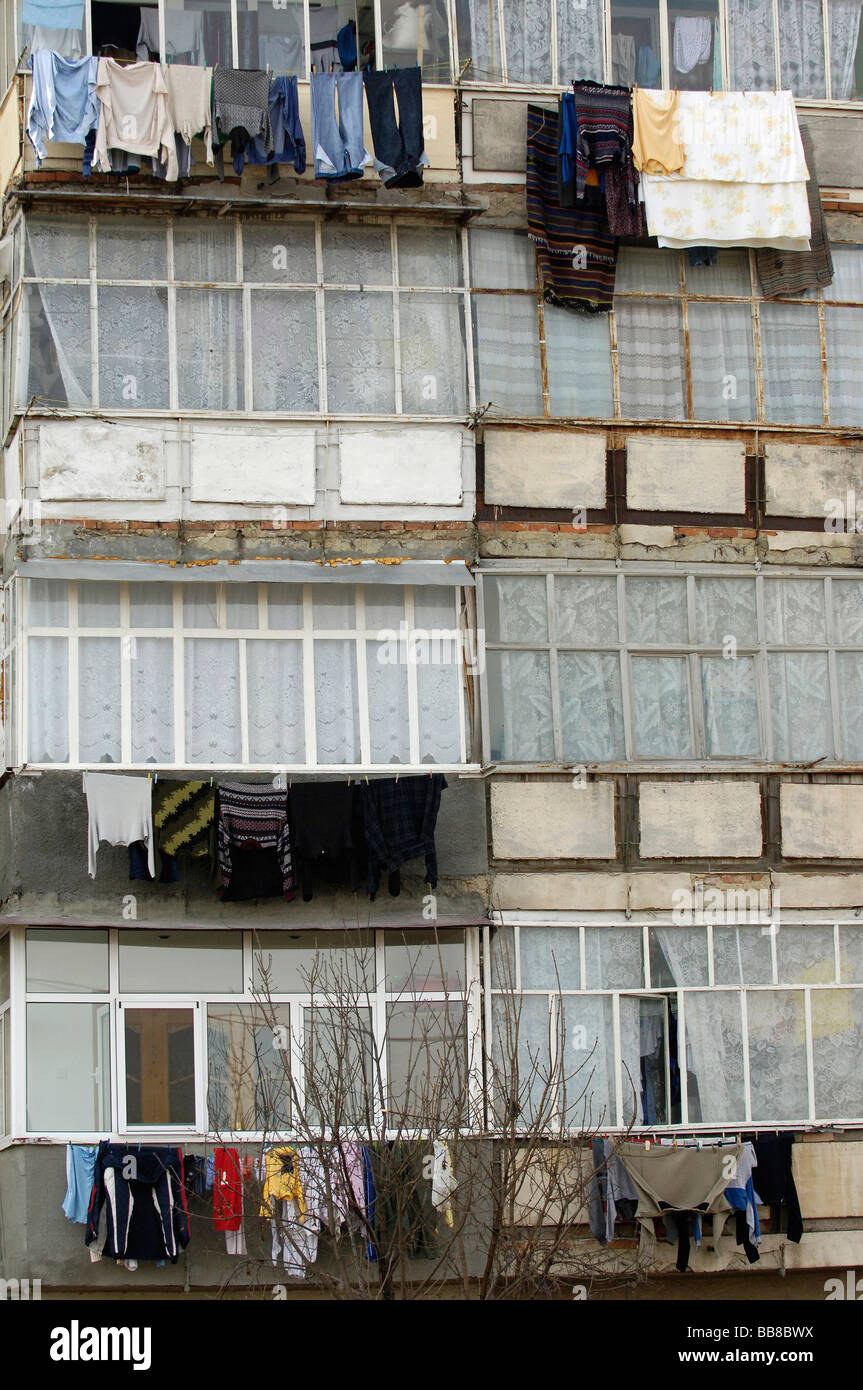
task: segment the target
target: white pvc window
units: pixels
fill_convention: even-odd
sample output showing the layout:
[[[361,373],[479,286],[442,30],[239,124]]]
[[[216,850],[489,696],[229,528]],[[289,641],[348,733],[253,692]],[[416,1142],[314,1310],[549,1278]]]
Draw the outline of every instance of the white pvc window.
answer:
[[[26,601],[26,666],[21,760],[34,765],[212,768],[401,768],[456,767],[466,762],[466,720],[460,590],[441,586],[160,583],[30,580]]]
[[[491,1035],[488,1044],[497,1090],[492,1106],[516,1093],[526,1123],[553,1087],[557,1121],[565,1126],[594,1129],[795,1124],[863,1120],[863,1086],[856,1061],[863,1022],[863,928],[855,925],[724,925],[717,926],[514,926],[499,930],[491,940]],[[516,1046],[506,1028],[514,1011],[510,990],[521,1009]]]
[[[732,760],[744,762],[863,762],[863,579],[855,571],[812,575],[693,568],[688,574],[654,565],[617,571],[600,565],[553,571],[489,569],[482,576],[486,759],[520,763],[591,763]]]

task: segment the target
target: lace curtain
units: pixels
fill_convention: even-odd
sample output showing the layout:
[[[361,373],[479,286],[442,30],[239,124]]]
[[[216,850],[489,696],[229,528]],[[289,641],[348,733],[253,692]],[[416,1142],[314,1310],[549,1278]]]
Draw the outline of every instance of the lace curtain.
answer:
[[[28,649],[28,725],[26,757],[29,762],[65,762],[69,761],[68,700],[68,644],[64,637],[30,637]]]
[[[461,297],[451,294],[401,293],[399,304],[402,408],[405,413],[463,415],[467,408],[466,347]]]
[[[240,721],[239,658],[238,641],[227,639],[189,638],[185,646],[186,760],[194,764],[235,764],[242,760]]]
[[[365,414],[393,413],[395,409],[393,299],[390,293],[371,292],[327,291],[325,295],[325,316],[327,352],[328,403],[330,410]]]
[[[809,760],[833,756],[832,719],[827,658],[824,653],[769,653],[768,670],[774,758],[778,760]]]
[[[805,1044],[804,999],[802,991],[747,991],[750,1076],[753,1120],[779,1122],[809,1114]]]
[[[826,96],[826,81],[822,5],[821,0],[779,0],[780,64],[782,89],[792,90],[796,97],[809,97],[822,98]]]
[[[305,730],[302,644],[298,641],[261,639],[246,642],[248,704],[249,758],[254,763],[301,763],[305,761]]]
[[[98,292],[99,400],[102,407],[134,408],[136,404],[145,409],[167,408],[169,404],[168,289],[148,287],[100,287]]]
[[[130,653],[131,699],[131,761],[157,763],[174,762],[173,652],[172,640],[136,636]]]
[[[687,663],[684,657],[631,657],[635,743],[638,756],[644,758],[685,758],[693,756]]]
[[[773,8],[773,0],[728,0],[729,65],[730,87],[731,91],[771,91],[776,85]]]
[[[473,302],[477,348],[477,387],[480,404],[490,403],[494,412],[525,416],[542,415],[542,385],[537,305],[534,297],[474,295]]]
[[[176,294],[178,403],[181,408],[208,410],[242,410],[245,404],[244,395],[242,296],[240,291],[177,289]]]
[[[314,293],[292,292],[287,293],[259,290],[251,294],[251,326],[253,361],[252,384],[252,406],[254,410],[318,411],[320,407],[316,310]],[[286,343],[290,343],[290,351],[285,350]]]
[[[349,640],[328,639],[314,641],[314,654],[315,702],[318,762],[328,764],[360,762],[359,718],[355,643]]]
[[[574,315],[569,311],[546,304],[544,314],[550,410],[553,416],[610,418],[613,414],[613,385],[608,314]]]
[[[861,19],[861,0],[827,0],[830,32],[831,74],[831,91],[833,99],[847,99],[856,95],[855,67]]]
[[[684,345],[681,312],[678,304],[616,297],[614,305],[618,342],[618,349],[621,414],[625,419],[687,419],[684,371]]]
[[[755,382],[751,312],[746,304],[692,302],[688,308],[693,405],[693,418],[703,420],[752,420],[756,418]]]
[[[776,423],[823,424],[820,342],[816,310],[788,304],[762,303],[760,313],[764,378],[764,406],[766,419]]]
[[[467,58],[471,60],[466,72],[467,79],[484,80],[500,76],[502,70],[498,21],[498,3],[502,3],[509,81],[550,84],[556,80],[551,64],[552,9],[550,0],[456,0],[459,26],[459,54],[462,66]],[[580,5],[568,0],[557,0],[558,71],[556,79],[562,87],[573,79],[603,81],[603,0],[585,0]]]
[[[858,308],[825,307],[825,318],[828,373],[830,423],[834,425],[859,427],[863,421],[863,319]]]

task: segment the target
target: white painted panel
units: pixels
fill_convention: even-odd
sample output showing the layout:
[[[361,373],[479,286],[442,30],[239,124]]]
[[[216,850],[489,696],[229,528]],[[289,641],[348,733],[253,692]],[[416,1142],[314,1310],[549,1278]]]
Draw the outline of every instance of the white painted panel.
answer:
[[[616,854],[614,816],[614,787],[609,783],[585,784],[567,782],[493,783],[491,790],[492,843],[495,857],[501,859],[572,859],[613,858]]]
[[[458,506],[462,500],[462,429],[457,426],[403,427],[392,425],[385,428],[340,431],[339,470],[339,494],[341,503]]]
[[[627,442],[627,505],[636,510],[660,510],[739,514],[745,511],[745,449],[742,441],[719,441],[646,436],[632,436]]]
[[[40,494],[42,500],[106,500],[157,501],[164,498],[166,485],[165,440],[158,427],[141,428],[136,425],[98,421],[55,421],[40,424],[38,443]]]
[[[665,858],[718,856],[730,858],[757,857],[762,849],[761,799],[759,784],[752,782],[717,782],[702,781],[693,783],[641,782],[639,792],[640,851],[644,858]]]
[[[606,458],[607,436],[601,432],[542,430],[529,431],[488,428],[484,431],[485,466],[484,500],[492,505],[579,509],[600,509],[606,506]]]
[[[267,431],[251,424],[246,429],[194,427],[191,445],[191,479],[190,498],[194,502],[260,503],[289,506],[311,506],[315,500],[315,430]]]
[[[854,529],[855,513],[863,508],[863,449],[852,447],[808,445],[771,441],[764,445],[765,462],[766,512],[775,516],[825,517],[825,521],[833,523],[832,530]],[[848,492],[855,496],[849,505]]]

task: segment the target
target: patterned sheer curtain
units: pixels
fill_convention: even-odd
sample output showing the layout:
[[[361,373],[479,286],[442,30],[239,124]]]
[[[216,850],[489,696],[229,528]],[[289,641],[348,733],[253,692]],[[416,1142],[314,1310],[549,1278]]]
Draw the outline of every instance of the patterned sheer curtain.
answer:
[[[773,0],[728,0],[729,62],[731,90],[764,91],[773,89],[776,85],[773,10]]]
[[[639,300],[616,297],[614,306],[618,341],[621,416],[632,419],[687,419],[684,369],[684,343],[681,311],[678,304],[652,300]]]
[[[21,300],[20,351],[18,375],[19,404],[26,405],[31,395],[38,395],[55,404],[88,407],[91,403],[91,385],[89,288],[85,285],[42,285],[28,287]],[[89,274],[86,223],[80,219],[76,222],[27,219],[26,273],[39,278],[55,276],[87,279]]]
[[[567,87],[572,79],[603,81],[603,0],[583,0],[578,5],[571,0],[558,0],[557,9],[558,53],[558,85]]]
[[[779,13],[781,76],[782,88],[791,90],[797,97],[824,97],[826,93],[823,17],[821,0],[779,0]]]
[[[833,99],[846,99],[856,96],[855,66],[860,28],[862,0],[828,0],[828,9],[830,33],[831,69],[831,91]]]

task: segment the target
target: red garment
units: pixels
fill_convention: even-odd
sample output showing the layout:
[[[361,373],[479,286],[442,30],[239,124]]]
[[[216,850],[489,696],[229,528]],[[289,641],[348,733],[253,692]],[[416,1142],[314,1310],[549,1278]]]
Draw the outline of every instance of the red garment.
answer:
[[[242,1225],[242,1206],[243,1202],[242,1171],[238,1152],[236,1148],[219,1148],[214,1150],[214,1179],[213,1192],[214,1226],[217,1230],[238,1231]]]

